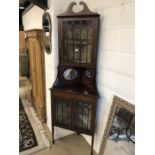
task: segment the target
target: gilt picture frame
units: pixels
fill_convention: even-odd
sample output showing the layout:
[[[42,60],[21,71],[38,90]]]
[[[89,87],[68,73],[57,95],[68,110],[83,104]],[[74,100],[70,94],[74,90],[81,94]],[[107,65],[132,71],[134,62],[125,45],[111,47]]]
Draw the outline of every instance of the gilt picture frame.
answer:
[[[109,134],[113,125],[114,118],[117,110],[118,108],[122,108],[126,110],[135,116],[135,106],[127,101],[124,100],[117,96],[114,96],[113,98],[113,102],[111,107],[110,110],[108,117],[108,118],[105,129],[101,144],[100,150],[98,155],[105,155],[105,151],[108,138],[109,138]],[[134,141],[133,143],[135,143]]]

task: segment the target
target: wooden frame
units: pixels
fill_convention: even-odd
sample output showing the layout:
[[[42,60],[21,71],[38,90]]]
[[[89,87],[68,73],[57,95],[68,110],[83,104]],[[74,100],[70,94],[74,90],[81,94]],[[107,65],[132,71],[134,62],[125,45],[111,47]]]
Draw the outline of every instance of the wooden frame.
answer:
[[[104,155],[106,145],[109,134],[112,124],[117,108],[124,108],[130,112],[133,113],[135,113],[135,106],[132,104],[116,96],[114,96],[113,101],[109,114],[106,126],[102,140],[102,141],[99,153],[98,155]]]

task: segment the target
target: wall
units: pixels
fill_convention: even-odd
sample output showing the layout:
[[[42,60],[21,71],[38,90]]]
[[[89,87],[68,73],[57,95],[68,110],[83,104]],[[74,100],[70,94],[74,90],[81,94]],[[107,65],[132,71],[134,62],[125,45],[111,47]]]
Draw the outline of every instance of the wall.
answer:
[[[100,146],[108,115],[112,100],[114,94],[119,96],[134,104],[134,60],[135,56],[134,49],[134,0],[84,0],[92,11],[97,12],[101,15],[100,19],[99,44],[98,49],[97,72],[97,85],[99,92],[100,96],[98,100],[97,117],[97,125],[95,134],[94,149],[98,152]],[[58,56],[57,28],[57,20],[56,16],[60,13],[66,10],[69,3],[73,1],[78,2],[81,0],[67,0],[63,1],[59,0],[49,0],[49,4],[50,8],[49,11],[51,15],[52,19],[52,55],[45,55],[46,69],[46,85],[47,115],[47,123],[50,129],[51,127],[50,94],[49,89],[54,81],[56,77],[57,72]],[[35,23],[37,28],[40,24],[40,14],[37,14],[35,10],[37,9],[32,8],[25,16],[31,12],[31,16],[34,11],[33,16],[38,16],[34,18],[38,24]],[[34,21],[30,21],[32,17],[27,16],[27,19],[23,22],[26,29],[34,26]],[[71,133],[67,131],[62,129],[57,129],[56,134],[57,138],[65,135]],[[89,136],[83,135],[90,144],[92,139]],[[81,9],[80,7],[75,7],[75,12]],[[28,24],[27,27],[25,24]]]

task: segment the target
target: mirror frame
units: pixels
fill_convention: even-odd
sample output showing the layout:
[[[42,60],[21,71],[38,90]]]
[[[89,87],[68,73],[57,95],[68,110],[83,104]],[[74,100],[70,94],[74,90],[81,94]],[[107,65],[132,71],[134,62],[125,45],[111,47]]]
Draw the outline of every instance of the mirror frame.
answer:
[[[105,150],[108,137],[109,136],[110,130],[112,126],[113,121],[117,108],[124,108],[130,112],[133,113],[135,113],[135,106],[132,104],[116,96],[114,96],[112,106],[111,106],[108,118],[105,129],[101,144],[100,150],[98,155],[104,155]]]
[[[78,73],[76,69],[72,68],[67,68],[69,69],[64,70],[63,74],[63,78],[68,81],[71,81],[77,78],[78,77]],[[65,78],[64,74],[65,76],[65,72],[67,72],[67,70],[74,70],[76,72],[76,76],[74,78],[70,79]]]
[[[45,11],[43,14],[42,19],[42,24],[43,32],[44,44],[44,48],[47,54],[50,54],[52,50],[51,39],[51,35],[52,27],[51,22],[51,18],[49,13]],[[47,51],[45,47],[46,46],[45,43],[45,36],[46,38],[45,34],[43,22],[44,18],[44,16],[48,16],[49,22],[48,20],[49,24],[49,45],[50,51]]]

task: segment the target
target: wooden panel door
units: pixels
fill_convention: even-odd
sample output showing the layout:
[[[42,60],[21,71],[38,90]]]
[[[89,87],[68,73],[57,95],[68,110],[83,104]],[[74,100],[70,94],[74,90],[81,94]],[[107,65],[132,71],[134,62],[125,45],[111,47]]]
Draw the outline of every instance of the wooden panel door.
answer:
[[[41,120],[46,121],[46,115],[45,98],[45,90],[44,69],[44,53],[42,45],[43,45],[43,39],[41,33],[43,31],[30,31],[32,32],[28,32],[27,34],[29,46],[29,50],[30,68],[30,73],[32,89],[32,95],[35,106],[38,113],[41,119]],[[38,34],[39,32],[39,36]]]

